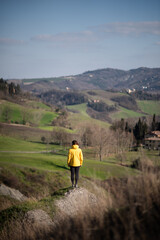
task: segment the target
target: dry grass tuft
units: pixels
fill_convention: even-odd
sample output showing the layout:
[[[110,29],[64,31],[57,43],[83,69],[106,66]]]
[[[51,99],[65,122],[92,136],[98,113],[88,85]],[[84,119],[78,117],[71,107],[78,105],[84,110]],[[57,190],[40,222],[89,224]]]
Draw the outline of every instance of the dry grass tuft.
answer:
[[[17,220],[18,221],[13,221],[2,230],[1,235],[1,240],[28,240],[49,239],[48,237],[50,232],[50,228],[45,225],[44,227],[37,225],[32,225],[28,223]]]

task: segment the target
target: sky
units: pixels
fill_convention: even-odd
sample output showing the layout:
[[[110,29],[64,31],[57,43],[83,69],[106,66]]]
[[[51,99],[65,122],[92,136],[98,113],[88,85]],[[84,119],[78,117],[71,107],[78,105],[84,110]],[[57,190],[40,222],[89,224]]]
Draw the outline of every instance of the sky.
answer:
[[[0,78],[8,79],[19,78],[17,79],[26,78],[55,77],[79,74],[89,70],[94,70],[104,68],[113,68],[126,70],[133,69],[140,67],[152,67],[150,68],[160,67],[160,0],[59,0],[0,0]]]

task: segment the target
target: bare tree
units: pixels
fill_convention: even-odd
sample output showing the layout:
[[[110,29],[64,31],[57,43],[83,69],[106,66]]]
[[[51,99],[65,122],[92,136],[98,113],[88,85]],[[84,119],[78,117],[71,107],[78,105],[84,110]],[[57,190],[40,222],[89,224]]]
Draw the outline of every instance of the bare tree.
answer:
[[[130,132],[132,133],[123,131],[120,129],[116,129],[116,131],[112,131],[113,136],[114,136],[115,152],[116,153],[118,154],[130,149],[133,144],[134,137],[132,132]]]
[[[92,146],[93,144],[94,129],[90,126],[87,126],[81,129],[82,134],[81,135],[81,141],[84,147]]]
[[[64,146],[64,148],[68,145],[70,144],[71,140],[70,134],[68,133],[64,130],[57,130],[55,131],[56,130],[52,131],[51,137],[54,142],[61,145],[62,146]]]
[[[52,121],[52,125],[55,126],[65,127],[69,127],[68,116],[68,114],[66,110],[63,110],[61,114],[56,118]]]
[[[104,160],[103,159],[103,157],[108,156],[113,153],[120,154],[124,152],[129,150],[133,143],[133,133],[126,132],[119,129],[118,129],[115,131],[108,129],[95,126],[94,127],[94,133],[92,137],[92,145],[96,151],[96,153],[98,156],[100,161]]]
[[[100,161],[102,161],[103,157],[108,155],[110,146],[111,138],[110,130],[96,126],[95,129],[93,138],[94,146],[95,149]]]

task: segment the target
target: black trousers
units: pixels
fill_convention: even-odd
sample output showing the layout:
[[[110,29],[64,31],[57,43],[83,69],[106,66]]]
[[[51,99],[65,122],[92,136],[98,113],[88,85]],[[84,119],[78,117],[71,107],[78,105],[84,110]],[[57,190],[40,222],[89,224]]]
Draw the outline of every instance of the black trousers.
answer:
[[[75,184],[79,183],[78,182],[79,176],[79,170],[80,166],[76,167],[74,167],[70,166],[71,174],[71,181],[73,186],[74,182],[74,178],[75,180]]]

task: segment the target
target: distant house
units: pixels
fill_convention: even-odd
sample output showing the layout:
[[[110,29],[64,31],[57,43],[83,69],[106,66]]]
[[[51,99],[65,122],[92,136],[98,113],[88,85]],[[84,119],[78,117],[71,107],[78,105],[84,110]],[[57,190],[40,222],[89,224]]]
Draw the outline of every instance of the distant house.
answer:
[[[146,134],[148,135],[145,135],[144,143],[144,147],[147,149],[160,150],[160,131],[151,131],[153,132]]]
[[[136,89],[132,88],[134,89],[126,89],[126,90],[129,94],[136,91]]]

